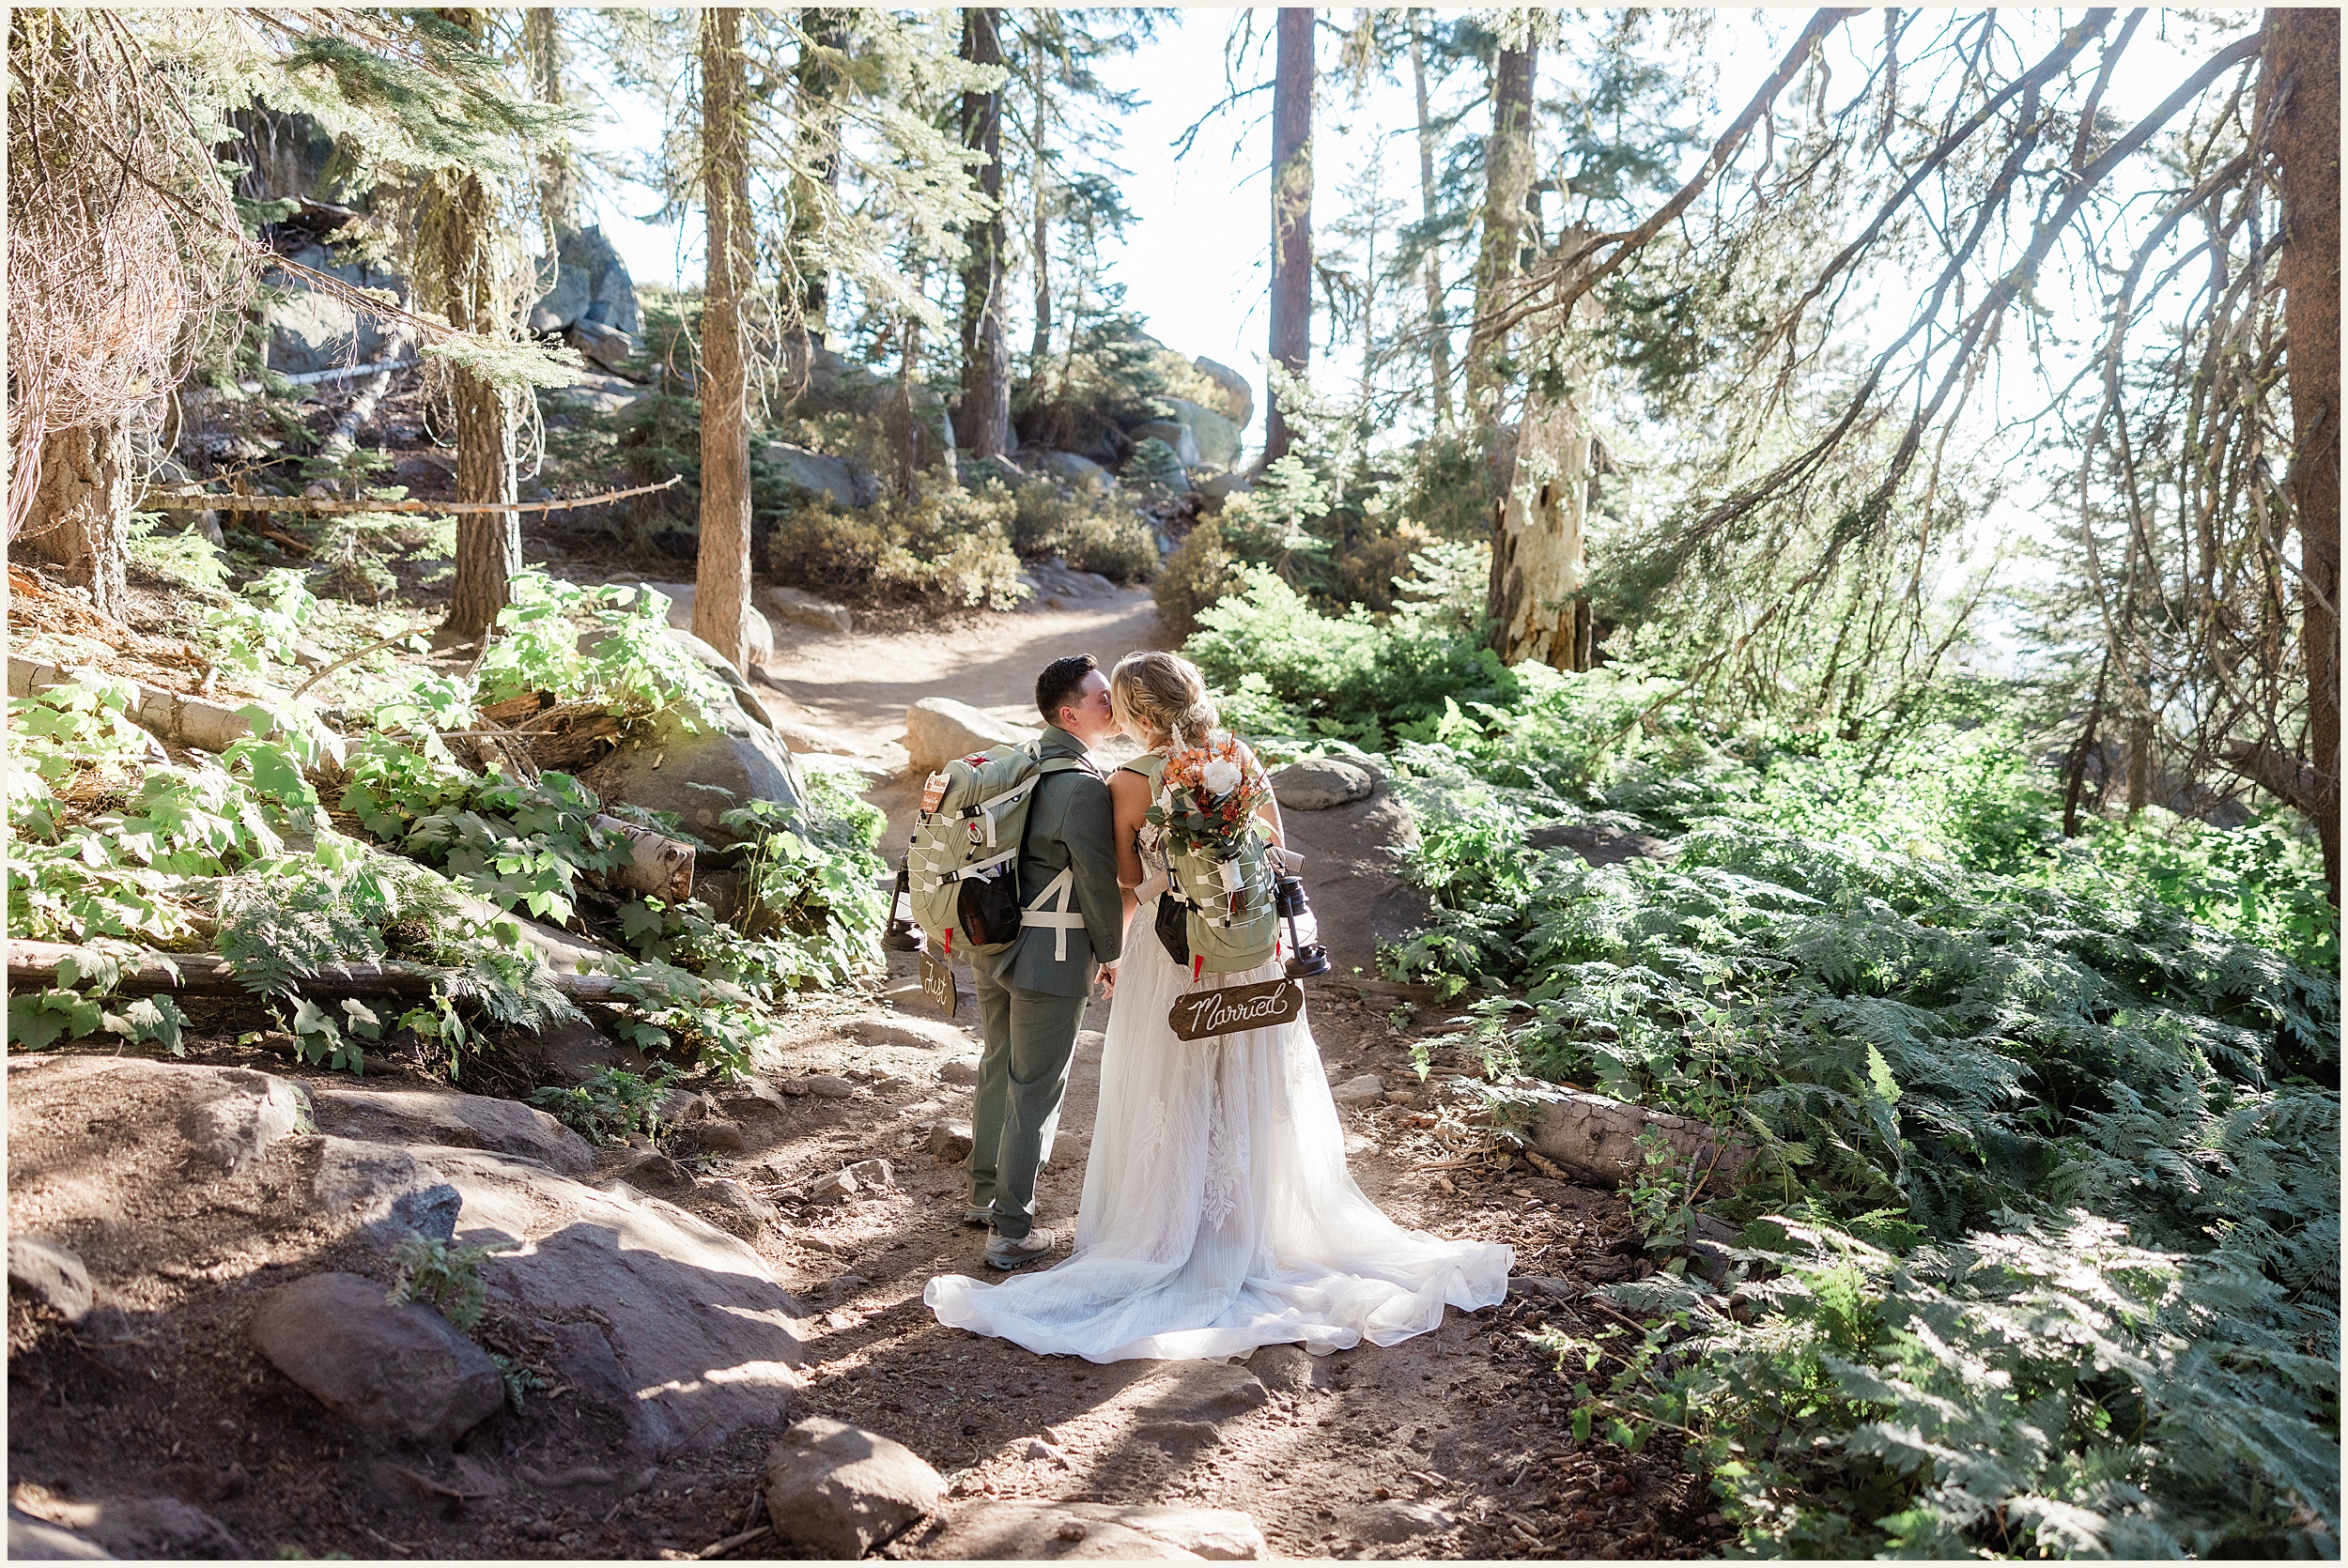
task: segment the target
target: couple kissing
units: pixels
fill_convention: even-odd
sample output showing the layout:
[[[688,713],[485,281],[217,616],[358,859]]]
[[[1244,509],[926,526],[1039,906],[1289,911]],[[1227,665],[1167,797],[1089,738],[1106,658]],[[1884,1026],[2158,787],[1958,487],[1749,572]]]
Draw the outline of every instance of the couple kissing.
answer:
[[[1091,1360],[1242,1357],[1267,1344],[1296,1343],[1316,1353],[1400,1341],[1439,1326],[1446,1305],[1471,1311],[1502,1300],[1513,1253],[1504,1245],[1442,1239],[1398,1224],[1367,1199],[1346,1170],[1343,1132],[1304,1007],[1243,1009],[1232,1017],[1274,1021],[1204,1038],[1181,1038],[1169,1016],[1187,994],[1279,983],[1286,976],[1272,883],[1288,856],[1278,806],[1253,753],[1225,729],[1198,669],[1175,653],[1128,653],[1105,677],[1089,654],[1055,660],[1037,681],[1042,740],[955,762],[930,779],[908,859],[915,910],[933,951],[970,958],[984,1044],[973,1109],[967,1221],[987,1226],[986,1265],[1016,1276],[993,1284],[957,1273],[933,1278],[923,1299],[942,1323]],[[1096,979],[1111,997],[1095,1123],[1070,1253],[1049,1268],[1061,1237],[1036,1223],[1035,1179],[1058,1121],[1077,1028]],[[1147,749],[1104,777],[1090,752],[1121,731]]]

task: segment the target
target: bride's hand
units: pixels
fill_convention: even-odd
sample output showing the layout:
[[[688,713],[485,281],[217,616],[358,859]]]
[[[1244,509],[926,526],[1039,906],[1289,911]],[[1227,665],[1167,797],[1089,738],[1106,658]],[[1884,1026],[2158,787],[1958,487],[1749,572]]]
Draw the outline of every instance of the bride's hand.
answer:
[[[1105,998],[1114,998],[1117,976],[1117,967],[1114,963],[1102,966],[1099,976],[1102,995]]]

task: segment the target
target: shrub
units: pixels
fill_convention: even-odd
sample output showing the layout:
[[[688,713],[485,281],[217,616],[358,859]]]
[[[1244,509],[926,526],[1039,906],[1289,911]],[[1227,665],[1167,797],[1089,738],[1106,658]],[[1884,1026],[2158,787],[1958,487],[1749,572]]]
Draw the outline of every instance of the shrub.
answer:
[[[1198,613],[1239,589],[1242,566],[1225,547],[1219,523],[1212,517],[1199,520],[1166,560],[1155,582],[1153,593],[1161,623],[1173,637],[1187,638],[1197,629]]]
[[[950,609],[972,608],[1009,609],[1020,601],[1019,562],[1011,546],[1009,527],[1015,510],[1009,492],[993,484],[974,492],[949,485],[924,486],[914,496],[858,510],[844,509],[824,497],[797,497],[777,519],[771,548],[780,575],[788,582],[860,605]]]
[[[1010,541],[1022,559],[1058,558],[1074,570],[1095,572],[1123,583],[1147,580],[1159,566],[1154,533],[1149,522],[1120,495],[1090,490],[1070,497],[1049,483],[1027,483],[1015,487]]]
[[[1389,734],[1431,738],[1445,714],[1462,703],[1512,701],[1522,691],[1524,677],[1505,669],[1468,629],[1469,622],[1456,596],[1413,597],[1383,619],[1358,608],[1341,618],[1321,614],[1300,592],[1263,567],[1238,570],[1239,591],[1195,613],[1196,630],[1183,646],[1211,682],[1225,691],[1270,699],[1287,711],[1285,717],[1258,709],[1257,731],[1342,737],[1373,750],[1384,749]],[[1401,591],[1449,593],[1460,570],[1454,557],[1423,552],[1413,561],[1434,576],[1400,584]]]
[[[593,1144],[603,1145],[623,1142],[631,1133],[658,1136],[658,1108],[680,1075],[674,1068],[664,1066],[650,1078],[598,1064],[589,1069],[586,1077],[574,1086],[549,1085],[534,1090],[529,1099]]]

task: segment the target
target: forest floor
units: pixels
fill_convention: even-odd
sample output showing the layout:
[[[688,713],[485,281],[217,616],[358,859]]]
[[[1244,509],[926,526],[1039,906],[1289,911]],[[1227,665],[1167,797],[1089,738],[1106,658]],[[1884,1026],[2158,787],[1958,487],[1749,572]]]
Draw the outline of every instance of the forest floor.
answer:
[[[141,1337],[100,1344],[41,1321],[12,1297],[9,1321],[11,1501],[70,1523],[74,1499],[175,1493],[207,1510],[261,1555],[680,1558],[753,1524],[765,1453],[785,1425],[806,1414],[830,1414],[905,1443],[947,1477],[949,1512],[883,1549],[900,1558],[950,1552],[954,1508],[977,1498],[1014,1498],[1230,1509],[1253,1515],[1277,1557],[1685,1557],[1715,1554],[1731,1534],[1666,1437],[1636,1454],[1571,1437],[1566,1390],[1527,1337],[1548,1313],[1593,1331],[1619,1319],[1587,1287],[1644,1270],[1630,1220],[1618,1198],[1503,1163],[1445,1078],[1470,1068],[1443,1013],[1349,985],[1411,907],[1385,852],[1408,822],[1383,792],[1358,806],[1293,818],[1338,974],[1314,986],[1307,1014],[1334,1082],[1377,1073],[1390,1093],[1344,1109],[1352,1170],[1367,1193],[1405,1224],[1515,1247],[1516,1273],[1553,1283],[1392,1348],[1360,1348],[1316,1360],[1278,1346],[1250,1360],[1263,1392],[1219,1363],[1089,1364],[939,1327],[920,1300],[934,1273],[980,1272],[983,1233],[962,1226],[960,1168],[930,1153],[927,1128],[967,1114],[968,1095],[939,1069],[977,1053],[968,999],[957,1033],[921,1011],[904,954],[880,992],[811,998],[794,1013],[804,1026],[765,1074],[785,1091],[743,1123],[745,1147],[699,1164],[781,1199],[857,1159],[888,1158],[895,1179],[832,1208],[791,1206],[752,1242],[778,1282],[807,1303],[801,1391],[771,1424],[639,1470],[615,1437],[597,1482],[539,1484],[511,1461],[548,1445],[595,1459],[593,1422],[551,1398],[485,1423],[432,1485],[400,1484],[262,1360],[242,1330],[269,1249],[224,1233],[175,1243]],[[868,756],[874,801],[901,819],[911,787],[891,749],[907,700],[936,691],[1020,721],[1034,670],[1059,653],[1092,652],[1105,663],[1155,632],[1147,594],[1130,592],[1092,608],[986,617],[950,633],[823,634],[780,627],[767,683]],[[1095,1105],[1105,1002],[1095,1000],[1079,1041],[1057,1154],[1040,1184],[1041,1223],[1065,1229],[1075,1211]],[[191,1062],[261,1068],[322,1088],[345,1083],[238,1034],[255,1023],[221,1011],[189,1033]],[[858,1084],[846,1098],[790,1093],[789,1079],[819,1073]],[[440,1087],[390,1062],[370,1087]],[[1422,1085],[1411,1063],[1414,1039],[1430,1051],[1435,1077]],[[631,1151],[613,1150],[588,1180],[606,1180]],[[727,1555],[779,1555],[768,1536]],[[110,1110],[80,1105],[96,1135]]]

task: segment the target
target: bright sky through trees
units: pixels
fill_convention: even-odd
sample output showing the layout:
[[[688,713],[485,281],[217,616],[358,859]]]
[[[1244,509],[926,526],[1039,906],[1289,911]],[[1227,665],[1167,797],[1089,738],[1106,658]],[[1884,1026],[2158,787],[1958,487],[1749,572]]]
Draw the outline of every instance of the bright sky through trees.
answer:
[[[1147,101],[1122,121],[1123,192],[1139,219],[1123,242],[1107,245],[1111,276],[1156,336],[1183,353],[1217,359],[1245,373],[1259,392],[1251,444],[1262,437],[1268,210],[1269,92],[1258,93],[1211,120],[1181,160],[1172,144],[1227,91],[1226,50],[1237,12],[1226,8],[1190,8],[1130,56],[1104,60],[1098,69],[1110,86],[1135,90]],[[1358,104],[1329,69],[1316,109],[1316,242],[1326,250],[1344,207],[1338,192],[1373,158],[1383,159],[1383,188],[1408,207],[1416,201],[1412,102],[1407,78],[1373,83]],[[1806,12],[1722,9],[1704,22],[1690,14],[1690,68],[1708,93],[1700,132],[1706,143],[1756,87]],[[698,281],[702,267],[698,216],[669,226],[635,221],[659,205],[645,186],[607,182],[593,203],[635,276],[646,282]],[[2108,104],[2124,121],[2149,109],[2192,68],[2207,27],[2178,13],[2156,17],[2111,85]],[[598,147],[630,165],[657,142],[660,113],[648,100],[614,92],[614,117],[595,131]],[[1332,344],[1325,301],[1317,296],[1313,348],[1316,381],[1350,388],[1359,375],[1359,342],[1347,333]],[[1829,47],[1836,101],[1861,81],[1865,71],[1852,47],[1873,47],[1846,27]],[[1483,96],[1484,74],[1472,67],[1456,72],[1434,103],[1438,115]],[[2016,35],[2052,34],[2072,12],[2045,11],[2013,19]],[[1270,80],[1267,48],[1237,63],[1239,85]],[[1542,98],[1560,91],[1554,52],[1543,56]],[[2008,390],[2007,411],[2035,401],[2035,387]],[[1480,131],[1488,113],[1478,101],[1462,129]],[[1331,9],[1323,22],[1345,26],[1352,12]]]

